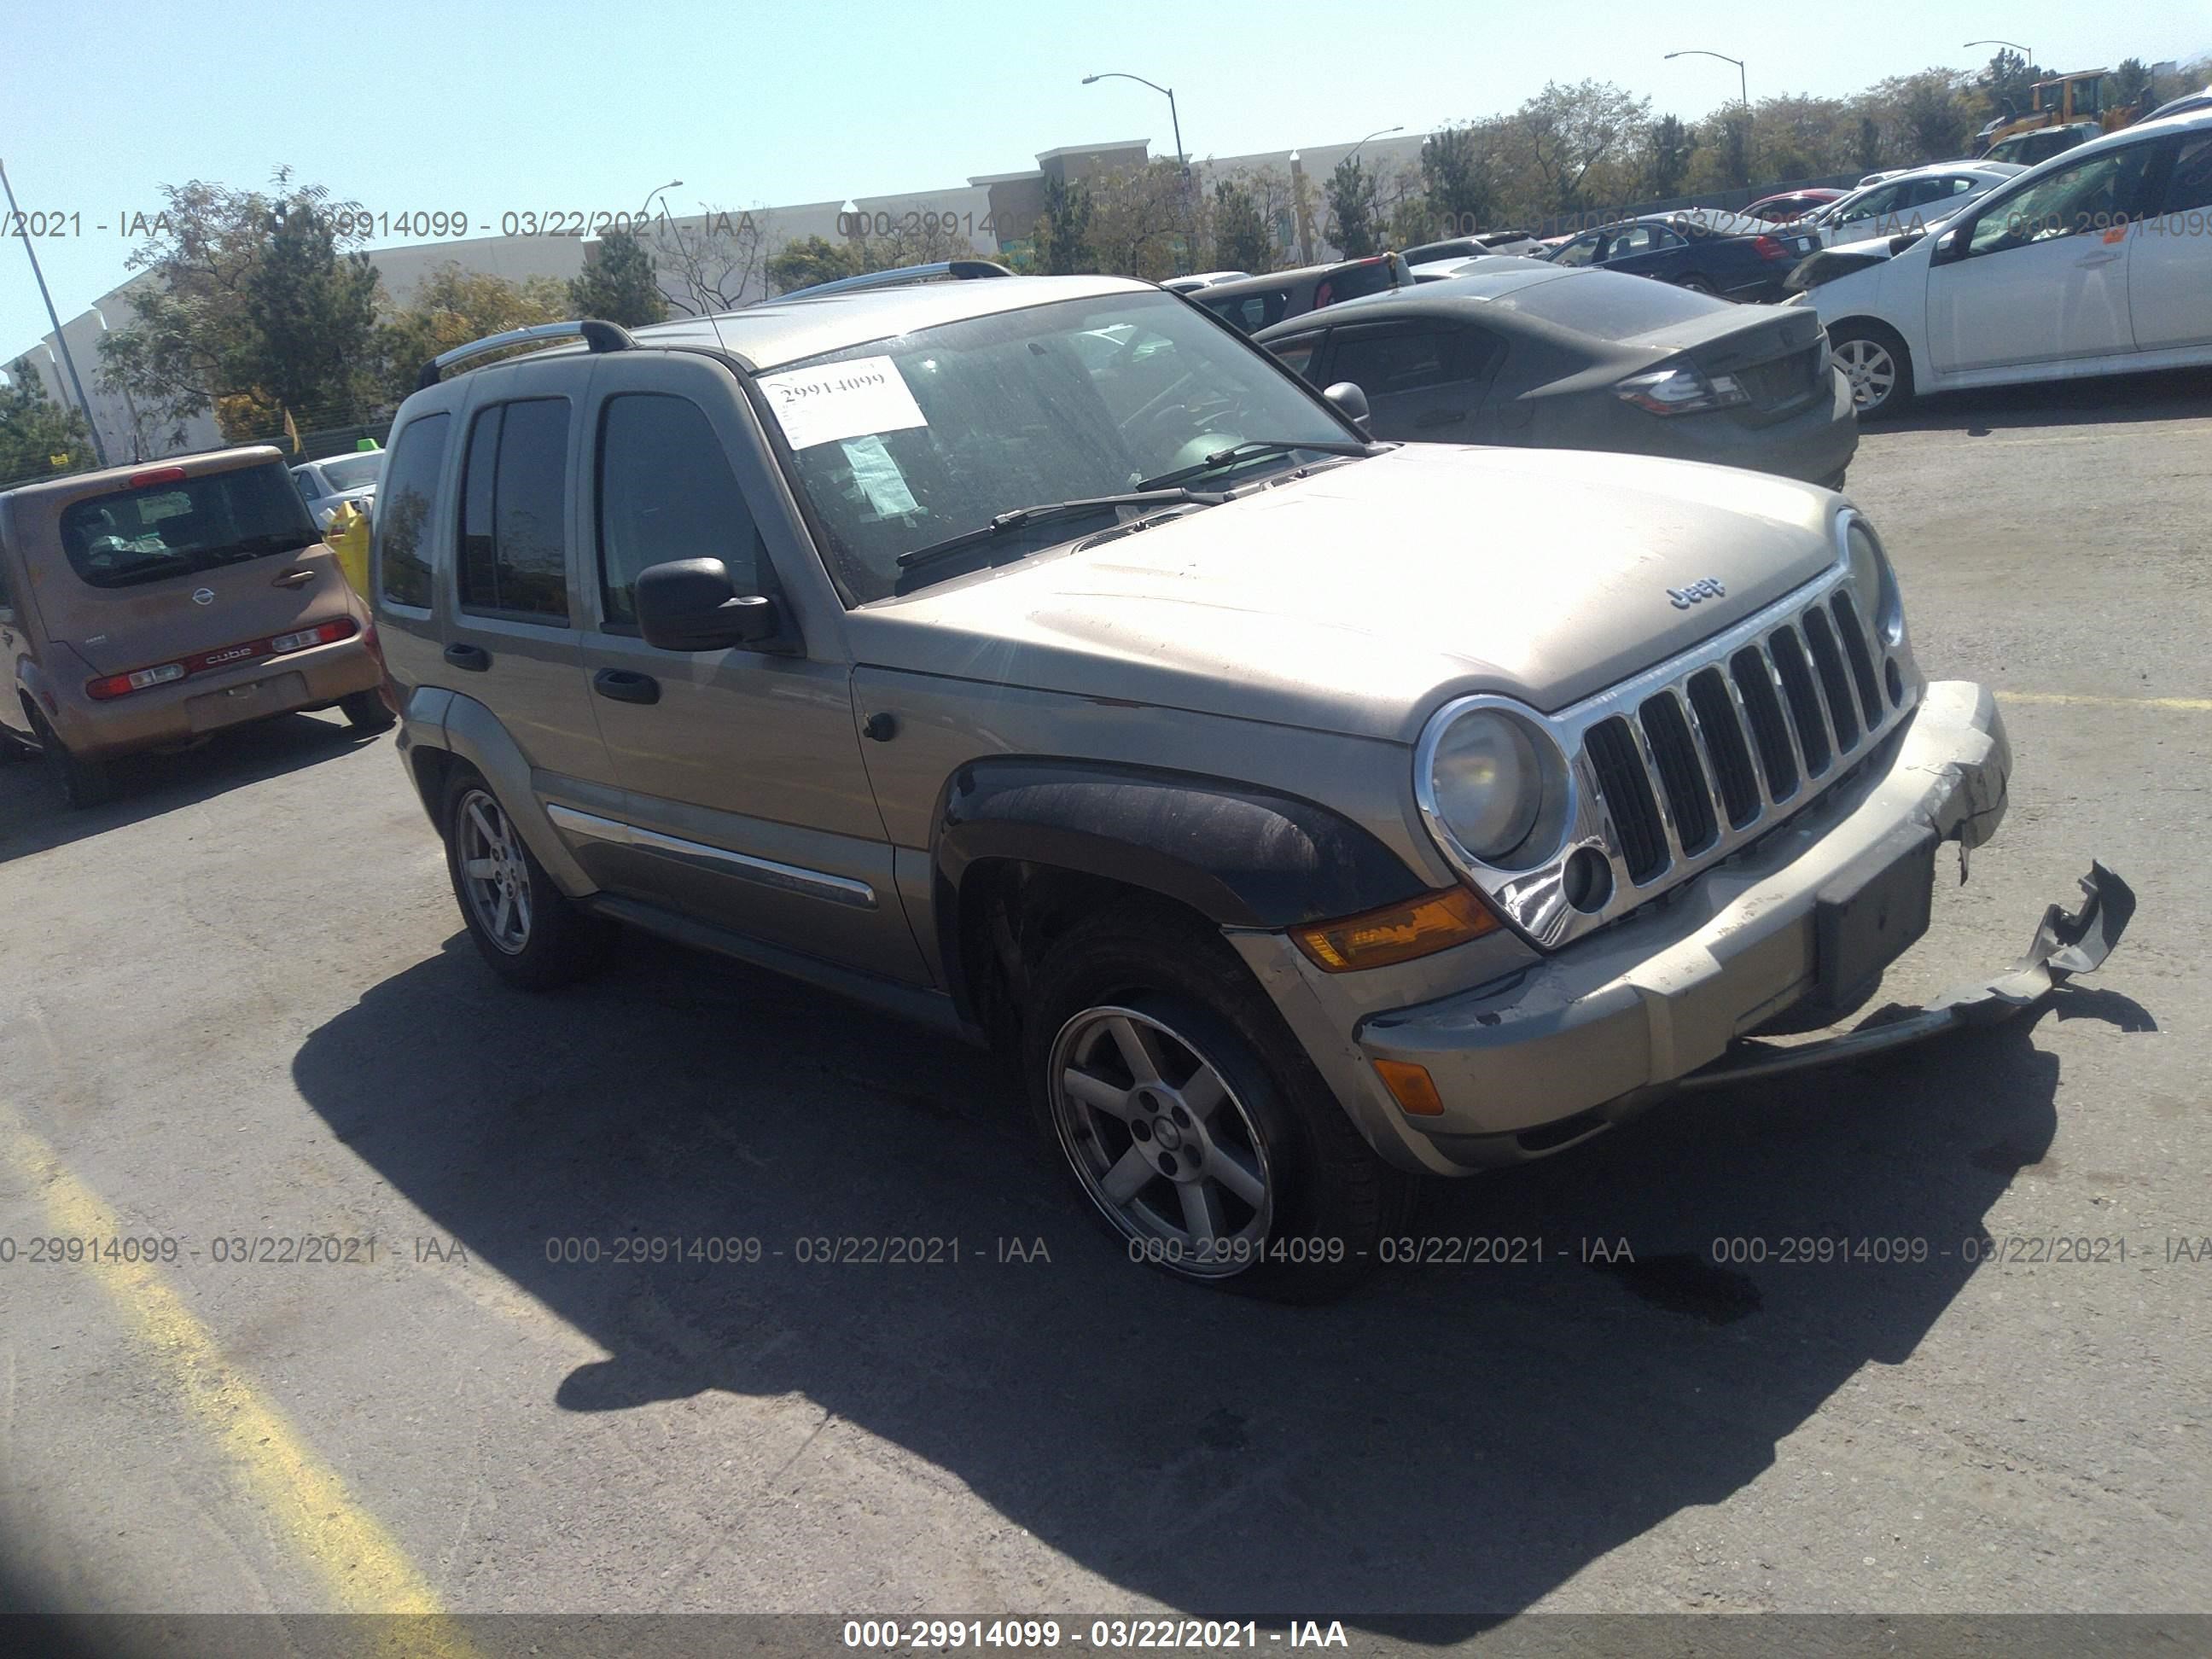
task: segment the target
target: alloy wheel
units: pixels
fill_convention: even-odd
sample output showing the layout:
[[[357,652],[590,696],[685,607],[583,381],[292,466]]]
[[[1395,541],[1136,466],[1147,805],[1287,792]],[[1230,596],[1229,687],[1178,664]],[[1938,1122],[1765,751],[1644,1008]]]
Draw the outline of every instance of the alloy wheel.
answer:
[[[1093,1202],[1149,1261],[1194,1279],[1228,1278],[1259,1261],[1274,1217],[1274,1182],[1267,1149],[1251,1114],[1215,1065],[1194,1042],[1150,1015],[1125,1006],[1101,1006],[1080,1011],[1062,1027],[1050,1051],[1048,1085],[1053,1121],[1063,1149]]]
[[[1856,407],[1863,411],[1880,408],[1889,398],[1897,381],[1897,367],[1892,354],[1877,341],[1867,338],[1850,339],[1833,348],[1833,356],[1846,374]]]
[[[520,840],[498,801],[485,790],[471,789],[463,797],[456,814],[457,854],[464,888],[478,927],[497,949],[508,955],[519,955],[529,944],[533,909],[531,875]]]

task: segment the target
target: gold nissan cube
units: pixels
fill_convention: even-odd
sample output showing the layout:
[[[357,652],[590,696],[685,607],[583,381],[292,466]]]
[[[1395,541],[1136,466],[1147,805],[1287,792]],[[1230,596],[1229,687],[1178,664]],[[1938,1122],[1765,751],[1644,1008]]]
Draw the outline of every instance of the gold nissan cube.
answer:
[[[0,493],[0,661],[10,680],[0,705],[0,750],[44,755],[56,765],[72,806],[94,805],[113,793],[112,760],[135,751],[191,747],[212,732],[273,715],[337,707],[355,727],[380,731],[393,723],[371,620],[320,537],[276,449],[255,446],[44,481]]]

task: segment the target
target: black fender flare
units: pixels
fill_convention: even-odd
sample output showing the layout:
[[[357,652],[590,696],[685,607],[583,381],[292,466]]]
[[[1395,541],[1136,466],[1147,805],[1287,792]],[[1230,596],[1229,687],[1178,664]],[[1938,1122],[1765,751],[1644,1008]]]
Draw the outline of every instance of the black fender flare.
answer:
[[[966,1002],[959,896],[968,868],[982,860],[1008,860],[1105,878],[1161,895],[1229,927],[1276,929],[1364,912],[1415,897],[1431,886],[1370,830],[1309,799],[1206,775],[1115,763],[1007,756],[969,762],[947,780],[933,848],[938,941],[957,998]]]

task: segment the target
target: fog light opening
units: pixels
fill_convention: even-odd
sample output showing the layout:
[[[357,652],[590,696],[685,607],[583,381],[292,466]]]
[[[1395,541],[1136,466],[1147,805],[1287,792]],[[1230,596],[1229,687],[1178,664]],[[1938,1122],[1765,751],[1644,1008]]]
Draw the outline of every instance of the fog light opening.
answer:
[[[1562,872],[1563,895],[1568,903],[1579,913],[1589,915],[1601,911],[1613,894],[1613,876],[1608,860],[1595,848],[1587,846],[1577,848],[1570,857]]]
[[[1885,672],[1886,690],[1893,708],[1902,707],[1905,693],[1903,677],[1896,659],[1893,657],[1886,659]]]

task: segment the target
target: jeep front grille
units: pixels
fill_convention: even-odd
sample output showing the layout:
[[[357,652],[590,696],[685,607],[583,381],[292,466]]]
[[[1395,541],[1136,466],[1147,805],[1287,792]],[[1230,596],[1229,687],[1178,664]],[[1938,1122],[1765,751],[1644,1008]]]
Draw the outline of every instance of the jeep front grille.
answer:
[[[1850,587],[1838,585],[1716,661],[1705,651],[1662,676],[1662,683],[1589,724],[1583,732],[1582,756],[1607,823],[1607,847],[1631,886],[1646,888],[1677,867],[1755,834],[1803,791],[1809,795],[1850,764],[1892,721]]]
[[[1907,644],[1886,645],[1870,625],[1872,596],[1855,593],[1845,555],[1848,513],[1837,520],[1838,563],[1812,584],[1727,628],[1685,653],[1547,718],[1566,755],[1570,795],[1559,846],[1536,866],[1509,871],[1465,860],[1457,866],[1512,925],[1540,946],[1559,945],[1617,919],[1734,854],[1811,804],[1898,727],[1917,702],[1921,684]],[[1611,879],[1593,879],[1592,856],[1601,859]]]

